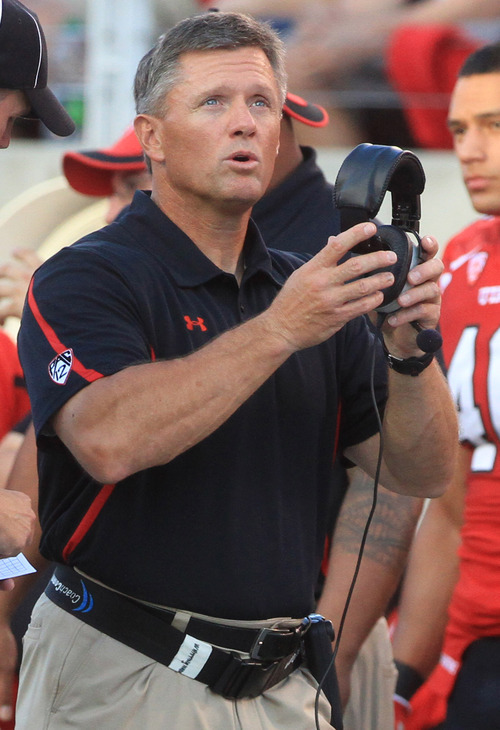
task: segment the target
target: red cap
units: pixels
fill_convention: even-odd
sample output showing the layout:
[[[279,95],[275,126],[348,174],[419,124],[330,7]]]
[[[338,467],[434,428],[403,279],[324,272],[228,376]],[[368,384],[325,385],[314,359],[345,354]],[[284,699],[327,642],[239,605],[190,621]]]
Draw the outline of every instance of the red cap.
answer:
[[[146,165],[142,149],[132,126],[130,126],[118,141],[109,148],[105,149],[65,153],[63,157],[63,171],[71,187],[78,192],[92,196],[110,196],[113,192],[111,181],[114,172],[122,172],[129,173],[146,171]]]
[[[321,106],[307,102],[301,97],[291,93],[287,93],[286,100],[282,110],[293,118],[307,125],[315,127],[325,127],[329,122],[329,117],[327,111]]]

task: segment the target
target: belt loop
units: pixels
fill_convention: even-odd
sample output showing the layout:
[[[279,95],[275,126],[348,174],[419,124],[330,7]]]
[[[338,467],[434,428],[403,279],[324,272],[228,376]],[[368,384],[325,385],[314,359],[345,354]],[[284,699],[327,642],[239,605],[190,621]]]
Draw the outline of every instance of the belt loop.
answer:
[[[181,611],[177,611],[174,616],[171,625],[174,628],[183,633],[185,633],[188,625],[191,618],[191,614]]]

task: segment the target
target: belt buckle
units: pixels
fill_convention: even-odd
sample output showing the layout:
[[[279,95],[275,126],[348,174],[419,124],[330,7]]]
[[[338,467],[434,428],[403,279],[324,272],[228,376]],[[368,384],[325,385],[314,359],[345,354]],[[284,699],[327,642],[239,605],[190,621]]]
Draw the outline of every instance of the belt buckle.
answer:
[[[249,655],[250,659],[254,661],[276,661],[295,652],[298,648],[300,643],[300,639],[303,632],[301,624],[294,629],[263,628],[259,632],[250,650]],[[289,639],[283,643],[287,646],[283,649],[279,647],[280,639]],[[268,645],[277,640],[278,644],[274,652],[273,647]]]
[[[264,664],[243,659],[233,654],[229,663],[217,680],[208,684],[211,690],[229,699],[254,698],[260,695],[290,674],[302,660],[298,653],[280,660]]]

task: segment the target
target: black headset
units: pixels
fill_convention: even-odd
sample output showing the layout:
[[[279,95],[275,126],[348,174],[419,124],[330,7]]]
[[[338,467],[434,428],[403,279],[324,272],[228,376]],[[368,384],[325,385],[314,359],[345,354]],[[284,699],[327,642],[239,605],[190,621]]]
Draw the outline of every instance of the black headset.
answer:
[[[357,256],[378,250],[393,250],[397,256],[396,263],[384,269],[392,272],[395,278],[394,284],[384,290],[384,300],[376,310],[384,315],[398,310],[397,297],[409,287],[407,277],[410,270],[423,261],[421,240],[418,234],[421,211],[420,198],[425,186],[425,175],[420,160],[412,152],[393,146],[376,145],[365,143],[359,145],[346,157],[339,170],[334,187],[334,201],[340,213],[342,232],[356,224],[375,219],[387,191],[391,192],[392,210],[392,225],[377,225],[377,234],[351,249],[351,255]],[[419,332],[417,343],[423,351],[430,352],[439,349],[442,337],[433,330],[423,330],[417,322],[413,324]]]

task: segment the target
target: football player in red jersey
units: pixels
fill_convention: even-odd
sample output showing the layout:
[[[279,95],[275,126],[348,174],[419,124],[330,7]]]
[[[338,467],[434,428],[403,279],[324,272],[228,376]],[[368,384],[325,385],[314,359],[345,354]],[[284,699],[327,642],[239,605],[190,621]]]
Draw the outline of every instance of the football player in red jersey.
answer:
[[[429,506],[416,539],[406,581],[394,641],[395,654],[401,669],[398,690],[403,702],[409,699],[420,681],[434,671],[412,700],[413,716],[404,721],[400,707],[400,727],[408,730],[430,728],[444,720],[443,730],[486,730],[500,725],[500,447],[500,43],[482,47],[468,57],[459,74],[449,107],[448,124],[471,202],[482,217],[452,239],[444,251],[445,269],[440,280],[443,297],[441,324],[448,379],[459,411],[462,447],[453,487]]]

